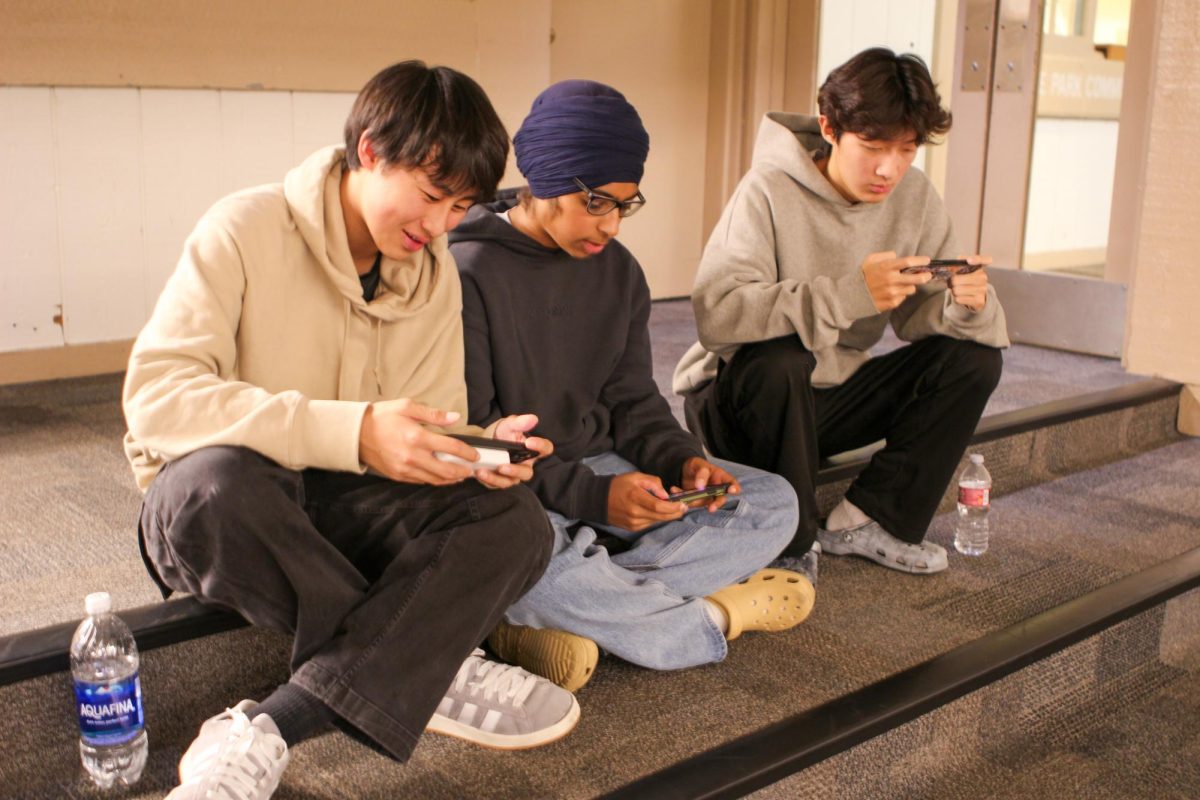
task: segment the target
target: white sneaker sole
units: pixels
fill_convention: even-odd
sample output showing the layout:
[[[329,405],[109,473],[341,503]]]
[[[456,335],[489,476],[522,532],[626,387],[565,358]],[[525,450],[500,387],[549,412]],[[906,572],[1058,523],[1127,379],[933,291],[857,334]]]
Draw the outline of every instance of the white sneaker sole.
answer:
[[[434,713],[425,731],[454,737],[488,748],[499,750],[515,750],[530,749],[553,743],[569,734],[577,724],[581,713],[577,699],[572,698],[572,704],[567,714],[553,726],[523,735],[501,734],[487,732],[442,715]]]

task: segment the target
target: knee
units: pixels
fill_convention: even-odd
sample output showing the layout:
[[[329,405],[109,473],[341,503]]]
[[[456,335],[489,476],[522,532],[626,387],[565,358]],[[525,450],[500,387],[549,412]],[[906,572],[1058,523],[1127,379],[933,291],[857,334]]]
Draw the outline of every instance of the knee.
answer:
[[[990,395],[999,383],[1003,364],[1003,357],[999,349],[973,342],[956,340],[955,364],[956,370],[977,389]]]
[[[499,567],[537,576],[544,572],[553,551],[554,532],[546,512],[534,493],[526,486],[520,485],[498,492],[490,492],[480,498],[485,501],[499,503],[500,507],[493,516],[494,525],[489,526],[487,539],[490,543],[488,559]]]
[[[237,531],[238,525],[221,524],[250,509],[261,508],[273,488],[279,491],[281,475],[295,475],[254,451],[244,447],[216,446],[196,451],[168,464],[153,481],[145,499],[145,508],[154,514],[162,532],[177,544],[200,530],[210,537],[215,533]]]
[[[747,394],[752,393],[756,399],[769,398],[787,398],[791,392],[808,389],[811,385],[811,377],[816,365],[816,357],[802,345],[795,335],[743,347],[735,356],[731,366],[744,386]]]
[[[749,526],[756,535],[769,559],[777,555],[794,537],[799,521],[799,506],[796,492],[789,482],[780,476],[772,473],[760,473],[743,484],[743,499],[739,502],[746,502],[749,516]]]

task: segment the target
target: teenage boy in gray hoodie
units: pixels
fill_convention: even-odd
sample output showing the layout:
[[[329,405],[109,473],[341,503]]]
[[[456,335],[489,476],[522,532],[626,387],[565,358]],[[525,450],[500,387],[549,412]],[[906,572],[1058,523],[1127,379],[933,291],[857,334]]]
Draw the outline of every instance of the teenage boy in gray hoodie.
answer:
[[[451,236],[451,250],[461,272],[470,421],[485,426],[519,408],[538,415],[537,434],[555,441],[555,454],[542,460],[529,484],[548,511],[555,534],[554,554],[544,576],[510,609],[489,642],[500,656],[573,690],[588,680],[597,662],[599,648],[646,668],[675,669],[723,660],[728,642],[745,630],[782,630],[803,621],[813,603],[813,587],[802,575],[764,568],[790,540],[796,524],[794,492],[783,478],[741,465],[706,459],[700,442],[678,424],[653,379],[648,321],[651,297],[639,263],[616,239],[622,221],[645,203],[639,188],[650,140],[634,107],[618,91],[597,82],[576,80],[557,83],[540,94],[514,139],[518,167],[530,185],[525,191],[473,209]],[[668,497],[671,490],[702,488],[730,483],[728,497],[697,501],[690,507]],[[614,540],[622,547],[605,547],[602,539]]]
[[[711,453],[782,474],[799,496],[802,520],[780,563],[815,574],[817,553],[854,554],[904,572],[930,574],[947,567],[945,548],[924,540],[926,530],[1001,372],[1000,348],[1008,345],[1004,314],[983,268],[991,259],[976,254],[965,257],[974,270],[952,267],[949,277],[930,271],[930,259],[962,258],[942,201],[923,173],[909,169],[920,147],[952,125],[923,61],[877,47],[863,52],[831,72],[819,93],[820,117],[771,112],[761,124],[751,168],[734,192],[704,251],[692,295],[700,339],[678,363],[674,380]],[[880,440],[887,439],[821,528],[814,494],[819,459]],[[872,359],[869,354],[889,323],[899,338],[913,344]]]

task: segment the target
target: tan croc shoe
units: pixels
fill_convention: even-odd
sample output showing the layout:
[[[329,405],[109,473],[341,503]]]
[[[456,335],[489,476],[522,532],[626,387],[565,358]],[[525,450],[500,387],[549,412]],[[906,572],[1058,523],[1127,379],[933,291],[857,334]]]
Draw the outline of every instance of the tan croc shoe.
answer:
[[[815,603],[815,590],[811,582],[801,574],[777,568],[765,568],[740,582],[723,588],[706,598],[722,607],[729,621],[728,640],[734,640],[744,631],[763,631],[776,632],[790,629],[806,619]]]
[[[544,678],[573,693],[586,684],[593,674],[598,662],[599,652],[597,645],[591,639],[557,629],[541,629],[510,624],[502,620],[488,639],[488,644],[500,659],[517,665]]]

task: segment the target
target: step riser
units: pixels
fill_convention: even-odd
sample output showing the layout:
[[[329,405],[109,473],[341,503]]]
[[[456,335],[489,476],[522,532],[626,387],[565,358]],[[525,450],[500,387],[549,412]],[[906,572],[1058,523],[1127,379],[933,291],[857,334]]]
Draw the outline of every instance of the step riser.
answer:
[[[1076,751],[1086,752],[1090,735],[1120,720],[1123,710],[1200,670],[1200,590],[1195,590],[1149,610],[941,708],[749,796],[755,800],[802,800],[835,797],[844,800],[926,797],[933,798],[990,797],[1023,780],[1030,769],[1052,758],[1074,758]],[[1064,797],[1093,796],[1077,791],[1056,795]]]
[[[993,480],[992,497],[998,497],[1025,488],[1127,458],[1168,444],[1183,438],[1176,428],[1179,400],[1177,395],[1141,405],[1038,429],[970,446],[967,451],[982,453]],[[826,515],[843,497],[852,479],[817,486],[817,497],[821,515]],[[938,514],[954,510],[957,499],[957,481],[951,480],[939,505]]]

